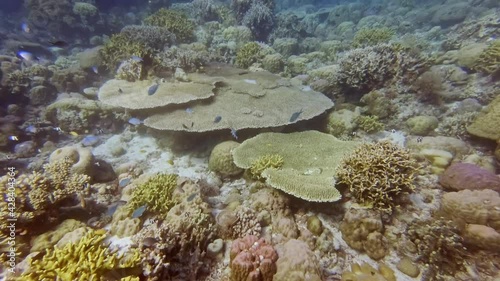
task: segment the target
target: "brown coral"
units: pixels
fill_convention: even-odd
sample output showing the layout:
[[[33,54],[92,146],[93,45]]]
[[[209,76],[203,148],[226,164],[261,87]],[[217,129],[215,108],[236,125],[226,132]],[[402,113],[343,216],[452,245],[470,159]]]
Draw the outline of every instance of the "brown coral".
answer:
[[[472,190],[476,190],[491,189],[500,192],[500,178],[493,173],[476,165],[467,163],[454,163],[445,170],[443,174],[439,178],[439,183],[445,188],[455,191],[467,189]]]
[[[278,255],[272,246],[267,243],[263,238],[259,239],[257,236],[249,235],[235,240],[234,240],[231,247],[230,254],[231,263],[230,264],[232,281],[246,281],[250,280],[259,281],[272,281],[277,269],[276,266]]]

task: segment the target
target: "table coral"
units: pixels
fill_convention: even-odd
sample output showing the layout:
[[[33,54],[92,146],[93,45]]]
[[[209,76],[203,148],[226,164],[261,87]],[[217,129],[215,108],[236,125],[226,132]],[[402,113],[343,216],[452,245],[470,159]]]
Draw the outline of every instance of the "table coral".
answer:
[[[402,148],[389,142],[386,141],[377,143],[367,143],[358,148],[349,156],[345,158],[338,170],[337,175],[340,183],[345,184],[349,187],[350,192],[357,202],[379,209],[391,211],[398,198],[404,194],[411,193],[414,189],[413,183],[416,172],[418,171],[416,161],[412,159],[409,151]]]
[[[159,174],[152,177],[146,182],[138,186],[137,188],[133,190],[131,199],[128,204],[130,210],[133,210],[143,205],[147,205],[147,211],[156,212],[164,214],[168,212],[177,202],[172,198],[174,190],[177,186],[177,175],[171,174]]]
[[[106,280],[106,276],[112,272],[124,268],[133,268],[139,266],[140,257],[139,252],[134,251],[128,256],[119,255],[110,251],[103,241],[107,236],[99,231],[92,231],[88,233],[76,243],[69,243],[61,248],[48,249],[41,259],[31,258],[29,261],[29,269],[21,275],[21,279],[26,281],[37,280]]]
[[[257,236],[250,235],[234,240],[231,246],[230,255],[231,281],[246,281],[250,280],[261,281],[272,281],[273,277],[277,270],[276,263],[278,259],[278,255],[272,245],[268,244],[263,238],[259,239]]]
[[[284,162],[283,157],[278,154],[266,154],[268,155],[263,155],[254,161],[251,166],[249,170],[250,173],[252,177],[253,178],[257,180],[265,180],[261,175],[263,171],[269,168],[278,169],[282,167]]]

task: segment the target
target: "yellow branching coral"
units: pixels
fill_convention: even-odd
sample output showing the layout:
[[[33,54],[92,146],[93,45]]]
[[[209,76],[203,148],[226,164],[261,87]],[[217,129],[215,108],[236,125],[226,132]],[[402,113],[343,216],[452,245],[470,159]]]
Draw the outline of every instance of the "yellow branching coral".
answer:
[[[359,203],[371,206],[377,209],[387,210],[391,211],[396,202],[397,197],[403,194],[412,192],[414,189],[413,181],[418,166],[408,151],[385,140],[384,142],[364,144],[358,148],[349,156],[344,159],[338,170],[337,174],[339,182],[347,185],[352,195]]]
[[[382,43],[388,42],[395,33],[392,29],[385,27],[379,28],[363,28],[356,32],[353,41],[353,47],[359,47],[370,46]]]
[[[490,74],[500,69],[499,64],[500,66],[500,40],[495,40],[481,53],[474,67],[474,70],[487,74]]]
[[[159,174],[152,177],[146,182],[138,187],[133,191],[131,200],[129,202],[129,209],[133,210],[141,206],[146,205],[148,211],[158,212],[165,214],[176,204],[176,200],[172,196],[173,192],[177,186],[177,175],[171,174]]]
[[[252,163],[250,168],[249,170],[252,177],[253,178],[257,180],[264,180],[264,179],[261,175],[263,171],[269,168],[271,168],[278,169],[282,167],[284,163],[283,157],[281,155],[277,154],[267,154],[261,156]]]
[[[125,268],[133,268],[138,266],[140,261],[140,253],[135,251],[130,255],[123,257],[109,250],[107,245],[102,242],[106,238],[106,234],[98,231],[91,231],[75,243],[69,243],[61,248],[48,249],[41,259],[29,259],[30,267],[26,272],[22,274],[21,279],[25,281],[38,280],[105,280],[113,271]]]

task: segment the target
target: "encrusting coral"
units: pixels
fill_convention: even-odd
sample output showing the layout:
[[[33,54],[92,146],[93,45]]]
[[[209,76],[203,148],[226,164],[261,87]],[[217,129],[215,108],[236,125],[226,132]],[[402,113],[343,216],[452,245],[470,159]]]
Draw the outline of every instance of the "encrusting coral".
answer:
[[[27,281],[36,280],[101,280],[108,280],[114,271],[121,269],[135,269],[139,264],[140,260],[140,256],[139,252],[134,250],[126,256],[119,255],[109,250],[107,245],[103,242],[107,235],[100,231],[90,231],[76,243],[69,243],[61,248],[48,249],[41,259],[33,258],[29,259],[29,268],[20,278]]]
[[[148,181],[134,189],[132,195],[131,199],[128,204],[131,211],[141,206],[146,205],[148,211],[161,213],[164,214],[168,212],[176,203],[176,201],[173,197],[173,193],[177,185],[177,175],[171,174],[159,174],[150,178]]]
[[[417,164],[408,151],[387,141],[375,143],[367,143],[357,148],[354,152],[344,159],[337,172],[339,183],[346,184],[355,200],[360,203],[378,209],[392,211],[392,207],[397,203],[397,198],[404,194],[411,193],[414,189],[413,181],[418,168]]]

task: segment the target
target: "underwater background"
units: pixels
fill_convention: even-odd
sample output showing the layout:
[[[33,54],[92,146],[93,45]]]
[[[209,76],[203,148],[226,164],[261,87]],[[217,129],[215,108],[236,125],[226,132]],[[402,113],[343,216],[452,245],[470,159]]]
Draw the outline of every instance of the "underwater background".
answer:
[[[500,0],[205,0],[183,1],[159,0],[1,0],[0,7],[0,213],[0,280],[50,280],[303,281],[390,281],[433,280],[492,281],[500,279]]]

